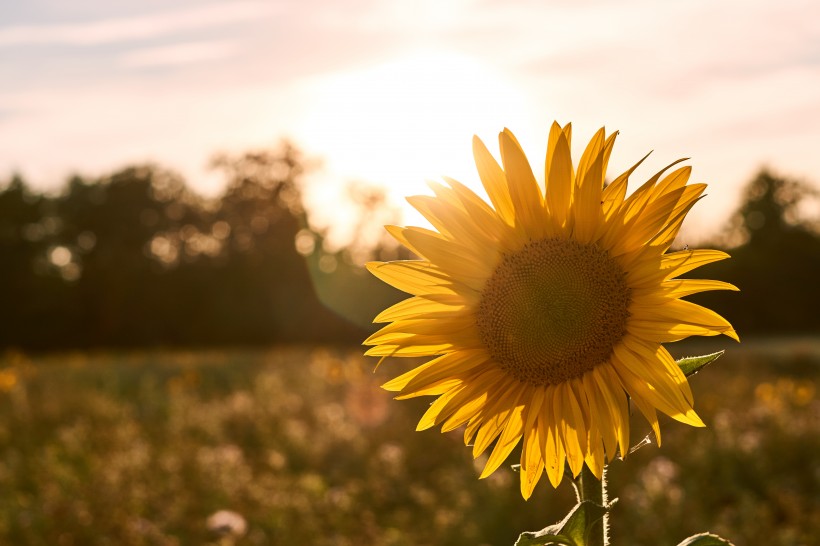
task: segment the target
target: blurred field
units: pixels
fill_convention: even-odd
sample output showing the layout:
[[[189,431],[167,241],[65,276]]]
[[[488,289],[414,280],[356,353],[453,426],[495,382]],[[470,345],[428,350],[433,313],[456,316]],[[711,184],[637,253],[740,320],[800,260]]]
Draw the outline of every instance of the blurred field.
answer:
[[[235,544],[386,545],[511,545],[520,531],[538,529],[560,518],[575,499],[568,483],[555,492],[542,482],[529,503],[519,498],[517,477],[507,466],[487,480],[477,481],[477,469],[458,433],[412,432],[427,400],[395,402],[377,386],[410,363],[387,362],[373,375],[374,360],[363,359],[354,349],[288,348],[272,350],[187,352],[81,353],[35,357],[9,352],[0,361],[0,543],[22,545],[179,545],[220,543],[205,521],[218,510],[233,510],[247,520],[247,532]],[[710,428],[698,431],[665,419],[662,449],[649,445],[610,469],[612,493],[622,499],[614,514],[616,544],[671,546],[692,533],[708,530],[733,538],[737,545],[811,545],[820,534],[820,401],[816,390],[820,369],[818,341],[810,340],[734,345],[726,356],[693,379],[697,408]],[[644,428],[636,417],[632,437],[637,443]],[[686,346],[678,355],[700,350]]]

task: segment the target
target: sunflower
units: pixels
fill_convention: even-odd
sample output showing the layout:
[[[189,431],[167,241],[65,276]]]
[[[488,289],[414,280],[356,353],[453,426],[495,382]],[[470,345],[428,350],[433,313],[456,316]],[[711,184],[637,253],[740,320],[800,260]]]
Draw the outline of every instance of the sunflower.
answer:
[[[435,196],[415,196],[407,199],[436,228],[386,226],[391,235],[422,259],[367,263],[373,275],[412,296],[380,313],[373,322],[389,323],[367,339],[367,355],[382,357],[428,357],[432,359],[383,385],[400,399],[422,396],[437,396],[418,424],[417,431],[440,425],[443,433],[464,426],[464,439],[476,458],[493,446],[480,478],[491,475],[521,441],[520,492],[527,499],[544,472],[555,488],[561,482],[566,463],[575,477],[585,464],[600,479],[605,462],[629,451],[629,400],[645,416],[660,443],[657,410],[692,426],[705,426],[694,410],[689,383],[663,344],[695,335],[738,337],[730,324],[715,312],[680,298],[706,290],[738,290],[723,281],[676,278],[698,267],[729,257],[719,250],[668,251],[686,215],[707,186],[687,183],[692,168],[670,164],[626,197],[628,178],[643,159],[605,186],[605,175],[617,132],[607,136],[602,127],[589,142],[577,166],[571,161],[571,125],[551,125],[545,161],[545,191],[541,188],[517,139],[506,129],[499,135],[501,166],[476,136],[473,141],[474,161],[492,207],[460,182],[444,177],[446,185],[431,183]]]

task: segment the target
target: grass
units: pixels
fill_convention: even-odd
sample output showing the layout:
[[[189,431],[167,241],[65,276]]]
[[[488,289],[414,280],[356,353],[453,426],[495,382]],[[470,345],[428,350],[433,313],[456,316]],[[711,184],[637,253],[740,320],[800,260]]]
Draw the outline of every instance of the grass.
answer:
[[[476,480],[482,461],[473,462],[458,433],[412,432],[428,400],[394,402],[378,385],[408,364],[390,361],[374,375],[372,362],[349,350],[321,348],[285,348],[269,350],[199,351],[160,351],[29,356],[11,351],[0,359],[0,532],[0,543],[63,545],[307,544],[316,545],[511,545],[522,530],[535,530],[559,519],[575,500],[569,484],[555,491],[542,482],[528,503],[519,498],[516,475],[507,466],[486,480]],[[615,544],[644,545],[675,544],[689,534],[709,530],[732,538],[736,544],[809,545],[820,533],[820,402],[815,388],[820,371],[820,353],[810,339],[808,344],[781,343],[737,348],[693,378],[696,406],[709,428],[696,430],[666,419],[662,447],[649,446],[611,467],[611,493],[621,498],[613,516]],[[242,537],[220,536],[208,529],[208,517],[221,510],[237,512],[248,524]],[[643,427],[635,418],[633,440],[638,441]]]

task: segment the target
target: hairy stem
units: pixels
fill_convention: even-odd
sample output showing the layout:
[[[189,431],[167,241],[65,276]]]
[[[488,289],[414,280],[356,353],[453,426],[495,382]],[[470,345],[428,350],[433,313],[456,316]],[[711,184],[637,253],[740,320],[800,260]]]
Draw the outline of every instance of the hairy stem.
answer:
[[[577,480],[576,488],[580,502],[588,500],[605,507],[608,503],[606,487],[606,475],[607,469],[605,465],[604,467],[601,480],[598,480],[585,464]],[[609,546],[609,514],[607,512],[601,521],[596,523],[592,528],[588,543],[589,546]]]

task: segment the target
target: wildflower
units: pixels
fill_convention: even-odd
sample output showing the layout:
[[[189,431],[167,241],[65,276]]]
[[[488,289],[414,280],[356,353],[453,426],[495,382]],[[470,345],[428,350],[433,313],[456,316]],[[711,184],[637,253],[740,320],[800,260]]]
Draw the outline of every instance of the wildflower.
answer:
[[[207,526],[210,531],[222,537],[240,538],[247,532],[247,523],[244,517],[239,513],[228,510],[219,510],[208,517],[207,522]]]

